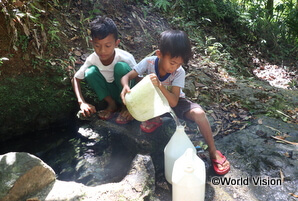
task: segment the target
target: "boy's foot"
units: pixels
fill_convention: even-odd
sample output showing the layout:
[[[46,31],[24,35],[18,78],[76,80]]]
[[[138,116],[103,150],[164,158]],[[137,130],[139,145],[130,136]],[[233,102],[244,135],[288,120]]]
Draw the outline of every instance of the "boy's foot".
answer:
[[[216,174],[220,175],[224,175],[229,172],[230,168],[230,164],[229,161],[227,161],[226,157],[218,150],[216,150],[216,158],[211,158],[213,168]]]
[[[103,120],[108,120],[112,118],[113,118],[115,111],[114,111],[107,109],[105,110],[100,110],[98,113],[98,117]]]
[[[125,106],[121,111],[116,119],[116,123],[121,124],[126,124],[134,120],[134,119]]]
[[[160,117],[157,117],[150,120],[146,121],[145,121],[141,123],[140,127],[143,132],[150,133],[154,132],[156,129],[162,125],[162,121]]]
[[[117,109],[118,108],[116,102],[110,97],[112,96],[108,96],[103,99],[108,103],[108,107],[104,110],[99,111],[98,114],[99,118],[103,120],[108,120],[112,118],[113,118],[114,114]]]

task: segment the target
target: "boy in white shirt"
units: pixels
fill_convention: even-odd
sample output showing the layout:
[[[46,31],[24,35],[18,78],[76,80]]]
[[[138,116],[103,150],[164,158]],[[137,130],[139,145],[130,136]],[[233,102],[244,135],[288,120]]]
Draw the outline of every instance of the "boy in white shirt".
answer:
[[[89,116],[94,113],[96,113],[96,107],[86,102],[82,95],[80,82],[84,79],[86,80],[88,85],[93,89],[100,100],[105,100],[108,105],[106,109],[98,112],[99,118],[106,120],[111,119],[118,108],[119,103],[122,107],[120,113],[116,119],[116,123],[123,124],[127,123],[133,119],[122,102],[120,95],[122,90],[122,86],[120,81],[122,77],[129,72],[136,63],[133,55],[123,50],[117,48],[120,42],[118,38],[118,31],[116,26],[112,19],[105,17],[98,17],[90,23],[91,29],[91,42],[94,48],[94,52],[89,56],[87,58],[85,62],[75,74],[72,80],[73,87],[79,103],[83,116]]]
[[[149,57],[145,58],[134,67],[134,69],[124,76],[122,77],[121,82],[123,86],[123,89],[121,93],[121,97],[125,105],[125,94],[130,92],[129,81],[135,78],[139,75],[149,74],[151,80],[154,85],[159,88],[168,101],[177,116],[182,119],[192,121],[196,123],[205,140],[208,145],[208,149],[211,161],[215,172],[219,175],[223,175],[230,171],[230,163],[220,151],[216,149],[210,125],[204,111],[200,105],[185,98],[185,95],[181,89],[184,88],[185,80],[185,72],[182,66],[183,63],[187,63],[192,56],[191,49],[191,45],[187,35],[185,32],[177,30],[170,30],[162,33],[160,39],[159,48],[156,52],[156,56]],[[162,125],[162,121],[160,117],[157,117],[141,123],[140,126],[141,130],[148,133],[155,131],[158,127]]]

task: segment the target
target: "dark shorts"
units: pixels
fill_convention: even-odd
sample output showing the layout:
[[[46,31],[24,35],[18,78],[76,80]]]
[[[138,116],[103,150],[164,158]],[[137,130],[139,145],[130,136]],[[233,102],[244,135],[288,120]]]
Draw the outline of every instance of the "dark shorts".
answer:
[[[172,108],[177,116],[179,118],[184,120],[188,120],[190,119],[186,119],[185,114],[187,112],[191,110],[191,109],[198,108],[202,109],[202,108],[199,104],[191,102],[190,100],[183,98],[179,98],[178,105],[177,103],[176,107]]]

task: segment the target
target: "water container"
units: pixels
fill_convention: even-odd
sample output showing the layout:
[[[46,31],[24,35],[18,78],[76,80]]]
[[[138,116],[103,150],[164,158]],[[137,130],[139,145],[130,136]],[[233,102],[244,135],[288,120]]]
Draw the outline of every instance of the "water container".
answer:
[[[147,75],[131,89],[131,92],[126,94],[125,96],[126,106],[131,115],[137,120],[140,121],[145,121],[161,115],[163,114],[171,111],[171,108],[167,100],[158,87],[155,87],[152,83],[150,77]]]
[[[172,184],[172,172],[174,164],[174,163],[178,158],[184,154],[187,148],[190,148],[195,151],[197,150],[195,148],[191,141],[186,134],[183,126],[177,126],[175,132],[169,141],[164,150],[165,173],[166,180],[170,183]]]
[[[172,181],[172,195],[173,201],[204,201],[205,195],[206,171],[204,162],[198,157],[193,149],[188,148],[183,155],[176,160],[174,164],[173,170]]]

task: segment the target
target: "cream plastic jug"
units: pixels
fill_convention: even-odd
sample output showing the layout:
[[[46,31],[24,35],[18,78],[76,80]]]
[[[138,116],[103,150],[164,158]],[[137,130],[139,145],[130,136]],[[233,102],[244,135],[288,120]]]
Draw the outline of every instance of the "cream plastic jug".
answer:
[[[165,176],[167,181],[172,184],[172,174],[174,163],[179,157],[183,155],[187,148],[191,148],[192,150],[197,151],[196,150],[190,139],[189,139],[184,130],[184,127],[180,125],[176,127],[176,131],[175,132],[169,141],[164,150],[164,154],[165,172]]]
[[[173,170],[172,181],[172,195],[173,201],[185,201],[183,200],[192,201],[204,201],[205,195],[206,171],[204,162],[196,155],[196,151],[190,148],[188,148],[183,155],[176,160],[174,164]]]
[[[131,89],[131,92],[126,94],[125,96],[126,106],[131,115],[137,120],[140,121],[145,121],[171,111],[171,108],[167,100],[160,90],[160,89],[154,86],[151,81],[148,75],[147,75],[138,83]]]

